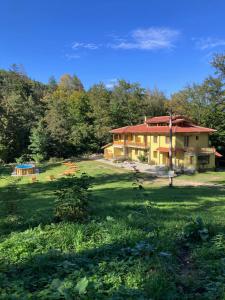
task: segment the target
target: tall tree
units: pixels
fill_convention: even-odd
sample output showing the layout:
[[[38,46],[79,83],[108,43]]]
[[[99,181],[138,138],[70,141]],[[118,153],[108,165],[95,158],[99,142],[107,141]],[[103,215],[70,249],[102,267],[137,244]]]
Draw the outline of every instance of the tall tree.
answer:
[[[92,118],[93,122],[93,126],[95,138],[100,146],[101,146],[109,141],[111,137],[110,136],[109,131],[111,127],[111,117],[109,108],[110,104],[110,99],[111,93],[108,91],[103,83],[99,83],[101,84],[96,84],[93,86],[91,88],[88,92],[88,96],[90,101],[90,114]]]
[[[113,88],[110,101],[110,112],[112,120],[112,127],[118,127],[130,125],[138,123],[143,117],[143,107],[145,103],[145,90],[137,83],[130,83],[123,80],[119,80],[117,84]]]
[[[84,89],[83,85],[79,78],[75,75],[71,76],[70,74],[65,74],[61,76],[59,83],[60,88],[69,91],[83,91]]]

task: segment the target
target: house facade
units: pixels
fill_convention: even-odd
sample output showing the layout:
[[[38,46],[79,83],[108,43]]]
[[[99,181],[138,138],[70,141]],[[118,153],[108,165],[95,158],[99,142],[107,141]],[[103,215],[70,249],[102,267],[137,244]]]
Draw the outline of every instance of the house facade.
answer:
[[[111,130],[113,137],[113,142],[103,147],[104,149],[104,157],[107,159],[114,159],[127,158],[136,161],[145,159],[150,165],[160,165],[169,166],[169,145],[170,141],[169,134],[169,116],[147,118],[143,124],[132,126],[128,126]],[[214,129],[198,126],[183,116],[172,116],[172,156],[173,166],[177,168],[192,168],[197,170],[206,169],[215,169],[215,156],[222,156],[216,151],[214,147],[210,147],[209,139],[209,135],[215,131]]]

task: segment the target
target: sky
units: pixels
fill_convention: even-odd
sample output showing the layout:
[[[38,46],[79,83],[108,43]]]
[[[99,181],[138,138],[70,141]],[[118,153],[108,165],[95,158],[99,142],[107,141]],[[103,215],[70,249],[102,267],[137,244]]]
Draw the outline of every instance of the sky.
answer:
[[[194,82],[199,83],[210,74],[214,72],[209,63],[214,53],[221,53],[225,51],[225,0],[94,0],[40,0],[36,1],[24,0],[0,0],[0,68],[7,69],[14,63],[23,65],[27,74],[33,79],[47,83],[50,76],[54,75],[58,80],[63,73],[77,74],[87,89],[95,83],[104,82],[108,88],[112,87],[118,79],[124,79],[131,82],[139,82],[143,87],[151,89],[157,87],[168,95],[177,91]]]

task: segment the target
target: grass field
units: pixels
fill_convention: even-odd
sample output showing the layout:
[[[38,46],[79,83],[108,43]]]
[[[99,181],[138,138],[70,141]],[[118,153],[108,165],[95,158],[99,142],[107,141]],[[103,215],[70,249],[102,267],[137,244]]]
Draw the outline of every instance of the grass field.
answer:
[[[55,195],[60,175],[67,168],[60,163],[40,165],[41,172],[36,183],[31,183],[31,177],[25,177],[15,183],[10,175],[11,167],[1,168],[0,195],[0,299],[161,299],[225,299],[225,172],[211,172],[189,176],[181,176],[174,180],[175,188],[169,188],[167,180],[150,178],[146,175],[142,175],[144,190],[133,190],[134,174],[96,161],[83,161],[78,163],[81,172],[85,172],[93,177],[90,202],[90,218],[84,224],[72,223],[54,223],[53,214]],[[190,216],[194,219],[199,216],[202,218],[209,235],[206,241],[184,238],[183,233],[184,226],[190,221]],[[54,181],[48,180],[48,175],[53,175],[58,179]]]

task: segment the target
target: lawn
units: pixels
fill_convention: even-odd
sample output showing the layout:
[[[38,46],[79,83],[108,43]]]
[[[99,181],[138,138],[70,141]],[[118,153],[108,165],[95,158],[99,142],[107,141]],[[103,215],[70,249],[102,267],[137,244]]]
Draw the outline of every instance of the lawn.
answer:
[[[144,181],[140,189],[134,189],[135,173],[94,161],[82,161],[77,163],[81,171],[93,176],[90,200],[90,218],[84,223],[55,223],[53,217],[55,194],[62,173],[67,168],[60,163],[40,165],[41,172],[36,183],[31,183],[31,177],[25,177],[17,182],[10,176],[11,170],[9,166],[1,168],[0,195],[0,299],[157,299],[225,299],[225,191],[224,184],[225,172],[211,172],[190,176],[184,175],[174,180],[175,187],[169,188],[166,179],[157,180],[146,175],[139,175]],[[193,222],[187,227],[183,227],[190,221],[190,216],[194,219],[201,217],[208,231],[204,239],[188,235],[184,236],[184,228],[197,225]],[[57,178],[54,182],[49,180],[48,175],[53,175]],[[191,227],[192,232],[196,228]]]

